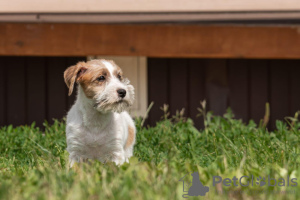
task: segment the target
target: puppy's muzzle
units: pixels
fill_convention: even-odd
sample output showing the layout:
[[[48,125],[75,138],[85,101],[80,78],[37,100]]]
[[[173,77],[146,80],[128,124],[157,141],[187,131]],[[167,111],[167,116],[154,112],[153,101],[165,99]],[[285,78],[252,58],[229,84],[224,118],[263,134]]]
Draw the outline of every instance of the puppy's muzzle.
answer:
[[[117,92],[119,97],[124,98],[126,95],[126,90],[122,89],[118,89]]]

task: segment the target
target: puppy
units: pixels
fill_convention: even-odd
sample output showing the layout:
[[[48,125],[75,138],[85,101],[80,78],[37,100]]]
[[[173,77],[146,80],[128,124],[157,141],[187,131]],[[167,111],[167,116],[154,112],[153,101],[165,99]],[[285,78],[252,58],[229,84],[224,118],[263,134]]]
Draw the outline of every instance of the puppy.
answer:
[[[128,80],[123,77],[122,70],[112,61],[102,60],[94,60],[86,62],[79,62],[77,65],[67,68],[64,74],[64,79],[66,84],[69,89],[69,95],[71,95],[74,87],[75,82],[78,83],[78,92],[76,101],[70,110],[67,115],[66,129],[67,147],[69,154],[70,168],[76,162],[89,159],[95,159],[104,163],[108,161],[112,161],[119,165],[129,161],[129,159],[133,154],[133,148],[135,141],[135,136],[136,132],[135,125],[131,117],[126,111],[133,103],[134,99],[134,87],[130,85]]]

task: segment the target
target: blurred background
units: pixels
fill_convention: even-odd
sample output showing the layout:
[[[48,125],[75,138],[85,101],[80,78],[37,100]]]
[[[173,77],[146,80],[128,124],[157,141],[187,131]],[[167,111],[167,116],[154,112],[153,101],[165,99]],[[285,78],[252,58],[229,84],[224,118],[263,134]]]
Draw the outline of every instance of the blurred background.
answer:
[[[201,100],[207,99],[207,109],[218,115],[223,115],[229,106],[237,118],[247,121],[251,119],[258,123],[264,116],[266,102],[270,102],[270,117],[269,128],[274,129],[276,119],[282,120],[287,116],[293,116],[300,108],[300,2],[296,0],[256,0],[248,1],[226,0],[192,0],[188,1],[178,0],[112,0],[108,1],[88,0],[58,0],[46,1],[26,0],[0,1],[0,125],[14,125],[31,124],[34,120],[40,127],[45,119],[51,123],[53,118],[62,119],[75,101],[75,94],[69,97],[63,78],[63,73],[66,68],[80,61],[98,58],[113,59],[121,68],[136,88],[136,102],[131,112],[135,116],[144,116],[150,103],[154,103],[146,123],[153,125],[164,115],[160,108],[164,104],[168,104],[172,115],[178,110],[185,109],[185,116],[192,118],[198,128],[203,127],[202,119],[196,117]]]

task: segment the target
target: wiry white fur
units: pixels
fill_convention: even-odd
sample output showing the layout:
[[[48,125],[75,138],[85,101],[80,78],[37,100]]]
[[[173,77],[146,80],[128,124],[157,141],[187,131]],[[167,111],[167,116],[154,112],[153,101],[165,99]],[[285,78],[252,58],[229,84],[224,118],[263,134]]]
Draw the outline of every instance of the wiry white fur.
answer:
[[[66,136],[67,138],[67,151],[69,152],[70,168],[76,162],[87,159],[96,159],[102,162],[111,161],[115,162],[118,165],[128,162],[129,158],[133,155],[133,149],[134,141],[129,147],[125,148],[125,145],[128,138],[128,128],[129,126],[133,128],[135,133],[135,126],[133,120],[125,110],[129,106],[132,104],[134,95],[133,86],[129,85],[129,81],[122,82],[115,78],[112,78],[106,86],[104,91],[100,93],[93,99],[87,98],[82,87],[78,84],[78,93],[76,102],[68,113],[67,118]],[[127,94],[122,102],[116,103],[120,100],[116,91],[118,88],[122,88],[126,90]],[[104,105],[100,102],[104,99],[108,100]],[[108,62],[103,62],[109,70],[111,66],[107,65]]]

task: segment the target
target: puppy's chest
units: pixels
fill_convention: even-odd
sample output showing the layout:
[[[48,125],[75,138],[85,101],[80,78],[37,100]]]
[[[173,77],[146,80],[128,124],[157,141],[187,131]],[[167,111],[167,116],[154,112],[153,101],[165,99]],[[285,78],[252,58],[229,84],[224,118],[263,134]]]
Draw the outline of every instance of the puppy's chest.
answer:
[[[120,134],[120,130],[119,130],[116,128],[112,128],[101,130],[100,130],[96,128],[91,129],[92,128],[89,129],[84,131],[82,139],[82,143],[83,142],[85,146],[90,147],[96,148],[99,147],[103,147],[110,144],[114,143],[120,139],[121,139]]]

